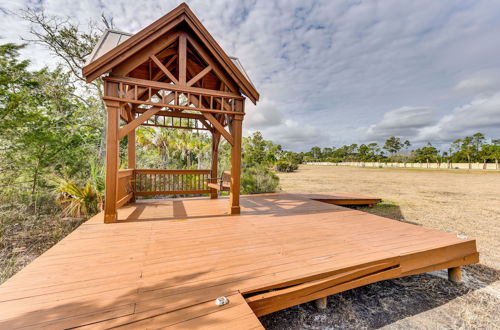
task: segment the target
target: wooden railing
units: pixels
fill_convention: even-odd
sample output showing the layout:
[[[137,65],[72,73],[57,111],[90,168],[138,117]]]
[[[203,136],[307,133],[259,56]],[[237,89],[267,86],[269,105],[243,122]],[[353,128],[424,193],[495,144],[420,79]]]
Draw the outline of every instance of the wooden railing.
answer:
[[[117,198],[116,202],[118,207],[122,206],[130,200],[133,196],[133,191],[134,169],[125,169],[123,170],[119,170],[118,175],[118,181]]]
[[[242,113],[244,108],[244,97],[233,93],[184,86],[180,87],[176,85],[160,82],[139,79],[127,77],[108,77],[104,79],[104,99],[142,105],[157,106],[175,110],[186,110],[213,113],[223,113],[227,114]]]
[[[207,185],[210,175],[210,170],[177,170],[155,169],[135,169],[135,193],[137,196],[154,195],[190,194],[203,194],[210,193],[210,189]]]

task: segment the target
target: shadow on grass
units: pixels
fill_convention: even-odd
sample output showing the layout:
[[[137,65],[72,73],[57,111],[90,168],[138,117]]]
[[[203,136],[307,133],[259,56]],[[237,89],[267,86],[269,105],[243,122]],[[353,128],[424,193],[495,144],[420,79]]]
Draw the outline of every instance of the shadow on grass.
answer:
[[[419,226],[423,226],[421,224],[407,220],[404,215],[400,207],[396,203],[389,201],[382,201],[371,208],[369,207],[350,207],[358,210],[383,217]]]

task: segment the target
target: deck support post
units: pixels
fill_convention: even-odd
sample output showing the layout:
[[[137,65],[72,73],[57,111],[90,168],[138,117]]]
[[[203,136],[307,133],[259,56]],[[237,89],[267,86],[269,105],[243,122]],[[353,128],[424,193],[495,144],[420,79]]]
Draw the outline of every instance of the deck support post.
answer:
[[[211,183],[217,183],[218,175],[218,151],[221,134],[216,131],[215,130],[212,134],[211,165],[211,173],[210,175],[211,179]],[[217,199],[218,197],[218,191],[215,189],[211,188],[210,191],[210,198],[213,199]]]
[[[136,167],[136,133],[134,128],[127,136],[128,136],[127,152],[128,166],[129,169],[135,169]],[[130,200],[131,203],[135,202],[135,190],[136,189],[132,188],[133,194]],[[132,187],[134,187],[134,182],[132,182]]]
[[[118,135],[119,125],[120,103],[113,101],[106,101],[107,115],[106,147],[106,177],[104,215],[104,223],[112,223],[117,221],[117,189],[118,182],[117,178],[118,174],[118,164],[119,142]]]
[[[243,115],[237,114],[233,116],[231,123],[232,129],[233,145],[231,151],[231,174],[230,197],[230,215],[240,214],[240,186],[241,164],[241,151],[242,129],[242,125]]]
[[[316,308],[319,310],[326,310],[327,308],[327,297],[323,297],[323,298],[316,299],[315,302]]]
[[[448,268],[448,277],[449,281],[456,283],[458,283],[460,282],[462,277],[461,268],[459,267],[451,267],[453,268]]]

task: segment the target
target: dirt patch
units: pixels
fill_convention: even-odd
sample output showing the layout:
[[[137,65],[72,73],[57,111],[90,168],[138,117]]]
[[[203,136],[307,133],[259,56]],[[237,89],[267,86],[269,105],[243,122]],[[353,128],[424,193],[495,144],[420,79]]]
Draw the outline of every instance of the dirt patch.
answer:
[[[376,328],[397,329],[475,328],[496,329],[500,323],[500,192],[500,172],[437,171],[321,166],[301,166],[297,172],[280,174],[282,190],[293,192],[339,192],[368,195],[382,198],[384,202],[373,208],[361,208],[361,210],[397,220],[446,231],[476,239],[481,257],[481,264],[464,267],[463,282],[459,284],[448,282],[446,270],[376,283],[328,297],[329,305],[327,311],[318,311],[311,302],[262,317],[261,321],[267,329],[372,329]]]

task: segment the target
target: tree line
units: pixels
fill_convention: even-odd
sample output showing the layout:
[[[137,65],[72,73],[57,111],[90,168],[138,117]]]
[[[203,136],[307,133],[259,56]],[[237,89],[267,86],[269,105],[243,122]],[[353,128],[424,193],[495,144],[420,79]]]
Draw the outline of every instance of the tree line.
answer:
[[[387,139],[382,146],[375,142],[367,144],[352,144],[339,147],[327,147],[323,148],[317,147],[313,147],[307,152],[298,153],[297,157],[301,158],[301,162],[385,162],[418,163],[468,163],[470,169],[472,163],[479,162],[484,164],[489,163],[496,163],[498,169],[498,164],[500,157],[500,139],[487,139],[483,133],[478,132],[472,135],[454,140],[446,150],[441,150],[429,142],[425,145],[419,148],[410,149],[412,145],[410,141],[393,136]]]

